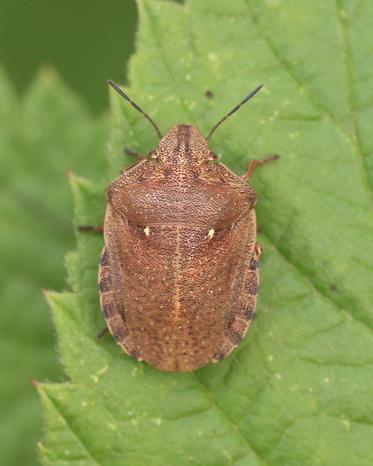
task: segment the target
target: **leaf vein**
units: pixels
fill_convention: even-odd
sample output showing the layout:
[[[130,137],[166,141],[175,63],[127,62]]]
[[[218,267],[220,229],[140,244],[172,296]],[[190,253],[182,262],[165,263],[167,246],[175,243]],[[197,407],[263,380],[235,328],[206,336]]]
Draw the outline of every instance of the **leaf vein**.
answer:
[[[373,187],[369,180],[366,166],[362,151],[361,143],[359,142],[356,119],[352,115],[351,117],[354,122],[354,134],[352,136],[342,128],[334,116],[297,76],[293,71],[290,65],[280,53],[269,36],[261,27],[258,20],[258,17],[253,14],[249,4],[250,0],[244,0],[248,11],[248,16],[260,36],[266,43],[276,59],[279,61],[283,69],[287,72],[290,77],[298,86],[303,88],[307,96],[316,109],[317,109],[330,119],[333,124],[343,135],[350,143],[356,154],[359,162],[359,166],[363,183],[369,199],[371,202],[373,195]],[[352,75],[349,79],[350,93],[350,104],[351,106],[352,79]],[[349,52],[348,55],[351,62],[351,47],[348,47]],[[345,33],[344,37],[346,42],[348,38]],[[345,50],[347,45],[345,42]],[[350,107],[350,112],[352,111]]]
[[[289,259],[289,258],[270,237],[266,232],[262,230],[263,236],[267,239],[274,249],[287,263],[292,268],[303,278],[306,283],[315,293],[319,295],[333,305],[334,308],[340,312],[345,314],[356,322],[362,325],[371,332],[373,333],[373,329],[369,325],[368,323],[360,319],[355,316],[350,312],[340,306],[340,304],[331,297],[320,287],[315,283],[312,279],[296,262]]]
[[[368,176],[368,170],[362,147],[362,143],[360,138],[357,117],[357,111],[354,92],[354,87],[353,54],[351,44],[349,28],[347,18],[343,13],[339,0],[335,0],[336,14],[342,38],[346,73],[351,120],[354,134],[353,138],[356,145],[358,155],[359,155],[363,173],[365,174],[364,179],[364,183],[372,193],[373,191],[373,186]]]
[[[62,417],[70,430],[87,453],[89,457],[93,460],[94,464],[98,466],[104,466],[102,465],[104,464],[97,460],[87,444],[86,443],[80,436],[78,432],[72,427],[71,423],[59,406],[53,398],[49,394],[45,392],[52,404]]]
[[[208,388],[202,381],[194,371],[191,375],[199,385],[206,395],[210,403],[223,417],[231,427],[233,431],[236,435],[245,445],[247,449],[251,452],[251,451],[266,465],[268,464],[263,457],[256,451],[243,434],[240,430],[238,426],[227,414],[219,405],[215,399],[212,393]]]

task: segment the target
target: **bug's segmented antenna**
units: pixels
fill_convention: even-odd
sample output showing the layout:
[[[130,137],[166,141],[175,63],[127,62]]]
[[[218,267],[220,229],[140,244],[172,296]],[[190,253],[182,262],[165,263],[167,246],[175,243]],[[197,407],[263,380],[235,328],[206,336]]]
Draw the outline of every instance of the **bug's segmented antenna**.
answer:
[[[260,84],[252,91],[237,105],[227,114],[212,128],[207,137],[206,139],[208,142],[211,138],[216,129],[229,117],[234,113],[243,105],[253,97],[263,86],[263,84]]]
[[[157,134],[161,140],[162,136],[162,135],[158,127],[148,114],[141,109],[115,82],[111,81],[113,80],[108,80],[107,83],[120,95],[131,104],[131,106],[141,113],[152,125],[157,133]]]

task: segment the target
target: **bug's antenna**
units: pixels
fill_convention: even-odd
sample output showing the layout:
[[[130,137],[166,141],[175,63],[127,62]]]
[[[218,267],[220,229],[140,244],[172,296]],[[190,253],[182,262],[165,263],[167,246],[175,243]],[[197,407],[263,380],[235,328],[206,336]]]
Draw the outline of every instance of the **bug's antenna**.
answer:
[[[237,105],[227,114],[212,128],[207,137],[206,139],[208,142],[211,138],[216,129],[230,116],[234,113],[243,105],[253,97],[263,86],[263,84],[260,84],[252,91]]]
[[[146,112],[145,112],[125,93],[124,92],[116,83],[111,80],[108,80],[107,83],[120,95],[131,104],[132,108],[133,107],[143,115],[152,125],[156,131],[160,139],[162,138],[162,135],[158,127],[155,123]]]

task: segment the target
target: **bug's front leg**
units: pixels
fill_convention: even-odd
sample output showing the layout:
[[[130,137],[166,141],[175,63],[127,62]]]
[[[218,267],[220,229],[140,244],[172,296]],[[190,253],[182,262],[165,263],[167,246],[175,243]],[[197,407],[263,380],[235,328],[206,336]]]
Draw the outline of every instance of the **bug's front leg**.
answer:
[[[127,155],[128,155],[137,159],[135,162],[122,170],[121,171],[122,175],[124,173],[138,164],[143,161],[149,159],[149,157],[143,154],[137,152],[127,147],[125,147],[124,150],[124,154]]]
[[[263,159],[257,160],[253,160],[249,161],[246,171],[241,177],[242,178],[246,180],[250,179],[251,176],[254,171],[257,167],[261,166],[266,163],[272,161],[279,159],[281,157],[277,154],[273,154]]]
[[[124,150],[124,154],[132,157],[136,158],[138,162],[144,160],[148,159],[149,158],[145,155],[137,152],[128,147],[125,147]]]
[[[80,225],[77,227],[78,231],[83,232],[99,233],[102,234],[104,230],[102,225],[98,226],[90,225]]]

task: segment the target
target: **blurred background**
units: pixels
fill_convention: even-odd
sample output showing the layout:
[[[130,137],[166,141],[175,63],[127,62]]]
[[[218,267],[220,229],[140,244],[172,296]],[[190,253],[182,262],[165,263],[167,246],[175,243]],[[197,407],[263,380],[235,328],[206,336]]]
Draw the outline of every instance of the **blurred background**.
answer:
[[[55,346],[55,338],[48,308],[42,297],[41,288],[63,290],[66,285],[63,258],[66,252],[75,248],[72,220],[73,210],[70,192],[65,172],[69,169],[82,176],[94,176],[104,170],[107,132],[108,91],[105,80],[109,78],[126,83],[126,64],[134,48],[134,37],[137,24],[136,6],[133,0],[108,0],[104,2],[80,1],[20,0],[0,0],[0,216],[1,220],[0,239],[1,266],[0,271],[0,332],[0,464],[6,466],[32,466],[38,463],[35,443],[42,437],[41,409],[36,391],[32,384],[33,380],[64,380]]]
[[[106,78],[123,81],[126,62],[134,48],[134,36],[137,20],[135,0],[108,0],[104,2],[94,2],[86,0],[74,1],[70,0],[60,1],[36,0],[32,2],[24,0],[1,0],[0,31],[0,53],[1,63],[17,90],[22,94],[28,87],[41,67],[47,65],[54,68],[70,89],[80,95],[92,112],[103,112],[107,105],[107,90],[105,84]]]

